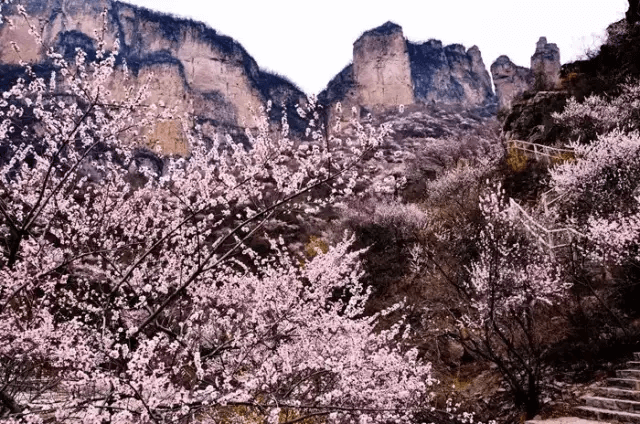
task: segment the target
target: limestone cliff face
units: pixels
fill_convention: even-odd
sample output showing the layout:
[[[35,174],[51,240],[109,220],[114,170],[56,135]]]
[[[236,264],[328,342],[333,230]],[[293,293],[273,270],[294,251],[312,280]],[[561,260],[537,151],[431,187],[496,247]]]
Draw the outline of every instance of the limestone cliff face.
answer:
[[[523,93],[533,87],[534,78],[533,73],[530,69],[516,65],[510,60],[508,56],[504,55],[499,57],[491,66],[491,70],[500,108],[507,108],[511,107],[512,102],[515,97]]]
[[[526,91],[530,90],[543,91],[552,90],[558,87],[560,78],[560,51],[556,44],[548,43],[546,37],[541,37],[537,44],[535,53],[531,58],[531,68],[517,66],[506,56],[500,56],[491,66],[491,71],[496,89],[500,108],[510,108],[515,97],[522,95]]]
[[[430,40],[421,44],[408,43],[416,98],[426,102],[464,105],[470,107],[485,105],[494,101],[491,79],[482,59],[479,48],[474,46],[466,50],[464,46],[457,44],[445,46],[438,40]]]
[[[365,32],[354,44],[353,51],[353,77],[357,93],[357,102],[361,105],[369,106],[380,105],[384,106],[414,103],[414,97],[409,56],[406,43],[402,32],[402,28],[395,24],[388,22],[382,26],[373,30]]]
[[[96,32],[101,33],[106,18],[106,32],[104,36],[107,46],[112,46],[117,38],[120,44],[121,59],[126,61],[135,78],[142,82],[153,71],[151,101],[161,101],[168,106],[178,106],[180,110],[193,112],[196,119],[215,127],[222,127],[240,132],[242,127],[253,126],[253,118],[270,99],[278,106],[284,103],[292,112],[291,120],[294,128],[297,122],[292,107],[306,98],[303,92],[284,78],[261,71],[255,61],[240,44],[203,24],[158,13],[113,0],[27,0],[21,2],[35,21],[43,22],[44,34],[44,46],[37,46],[26,25],[0,25],[0,75],[8,79],[19,70],[18,64],[22,59],[46,69],[45,50],[52,45],[71,58],[78,46],[91,54],[97,47]],[[8,18],[20,24],[22,18],[15,16],[15,7],[8,7]],[[16,41],[20,47],[19,55],[10,46],[10,41]],[[282,110],[274,107],[271,118],[278,119]],[[8,81],[0,81],[5,86]],[[106,16],[101,15],[106,10]]]
[[[536,87],[539,90],[551,90],[558,87],[560,80],[560,72],[561,68],[560,53],[558,46],[553,43],[548,43],[546,37],[541,37],[537,43],[535,54],[531,58],[531,69],[534,74]]]
[[[468,108],[486,107],[495,103],[495,97],[492,90],[491,79],[482,59],[480,51],[476,46],[466,50],[464,46],[457,44],[444,47],[440,41],[432,40],[419,44],[409,42],[404,38],[401,27],[388,21],[386,24],[364,33],[354,44],[353,62],[331,80],[324,91],[319,96],[320,101],[326,105],[331,105],[339,101],[351,106],[361,106],[368,110],[420,103],[432,103],[458,105]]]
[[[357,96],[356,86],[354,78],[353,63],[347,66],[332,79],[324,90],[318,96],[321,103],[325,105],[332,105],[338,102],[344,102],[350,99],[355,100]]]

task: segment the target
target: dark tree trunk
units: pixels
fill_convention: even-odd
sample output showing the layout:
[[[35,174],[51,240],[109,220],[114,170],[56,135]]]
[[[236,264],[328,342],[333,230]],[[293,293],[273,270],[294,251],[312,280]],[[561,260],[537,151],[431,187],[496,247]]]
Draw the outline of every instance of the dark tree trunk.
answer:
[[[526,405],[526,409],[527,419],[533,419],[537,415],[540,410],[540,394],[538,389],[538,385],[536,379],[533,375],[529,375],[527,399]]]
[[[527,379],[526,383],[526,387],[520,386],[514,391],[515,404],[519,407],[523,407],[525,411],[527,420],[531,420],[539,413],[541,408],[540,401],[540,392],[537,380],[534,375],[530,374]]]
[[[22,409],[13,398],[2,391],[0,391],[0,405],[5,408],[9,410],[12,414],[18,414],[22,412]]]
[[[8,242],[8,249],[9,247],[7,267],[12,270],[14,266],[17,261],[21,243],[23,238],[22,232],[16,232],[12,230],[9,237]]]
[[[629,0],[629,8],[626,14],[626,19],[629,24],[634,24],[639,21],[640,21],[640,16],[638,13],[640,9],[640,1],[638,0]]]

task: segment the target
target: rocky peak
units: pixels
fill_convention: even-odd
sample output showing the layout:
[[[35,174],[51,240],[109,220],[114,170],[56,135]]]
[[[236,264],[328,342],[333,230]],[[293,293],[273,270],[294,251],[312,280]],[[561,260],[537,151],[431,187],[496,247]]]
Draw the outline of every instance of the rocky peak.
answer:
[[[495,60],[491,67],[491,72],[500,109],[506,108],[510,108],[514,98],[532,87],[534,82],[533,73],[528,68],[515,65],[508,56],[502,55]]]
[[[546,37],[542,36],[542,38],[541,36],[536,44],[536,53],[539,53],[544,51],[548,43]]]
[[[443,49],[444,46],[443,45],[442,41],[434,39],[431,39],[421,44],[424,46],[426,46],[433,49]]]
[[[479,47],[474,45],[466,51],[467,56],[471,59],[471,73],[475,75],[479,76],[486,93],[492,92],[491,89],[492,86],[490,76],[484,63]],[[493,101],[493,96],[488,96],[489,100]]]
[[[408,51],[401,27],[389,21],[382,26],[366,32],[355,41],[353,48],[353,72],[357,95],[357,102],[361,105],[369,107],[379,105],[387,106],[414,103]]]
[[[455,44],[444,46],[440,41],[431,40],[421,44],[408,43],[416,98],[421,101],[448,104],[457,104],[469,107],[477,107],[491,104],[494,100],[490,77],[484,64],[479,48],[475,46],[467,50],[460,44]]]
[[[536,89],[541,90],[550,90],[556,88],[559,83],[561,66],[560,59],[560,51],[557,45],[553,43],[548,43],[546,37],[541,37],[537,43],[535,52],[531,59],[531,69],[534,74]]]
[[[484,64],[479,48],[475,46],[467,50],[461,43],[444,46],[442,42],[434,39],[418,44],[407,41],[403,35],[402,28],[396,24],[388,22],[381,26],[366,32],[354,42],[353,64],[347,67],[331,80],[326,89],[319,96],[321,102],[329,106],[338,101],[355,106],[361,106],[368,109],[420,103],[452,104],[470,108],[493,106],[495,102],[490,76]]]
[[[398,33],[402,34],[403,32],[402,27],[395,23],[390,21],[388,21],[380,26],[370,30],[364,32],[353,44],[357,44],[361,39],[373,36],[387,36],[392,35]]]
[[[483,63],[481,52],[478,46],[474,45],[468,49],[466,53],[471,57],[474,63]]]
[[[559,83],[560,71],[560,51],[556,44],[548,43],[546,37],[541,37],[537,43],[535,52],[531,58],[531,68],[517,66],[505,55],[498,57],[491,66],[491,71],[500,108],[510,108],[515,97],[522,95],[526,91],[531,90],[544,91],[556,89]]]
[[[460,44],[452,44],[445,47],[446,51],[450,53],[456,53],[462,55],[466,54],[466,50],[464,46]]]

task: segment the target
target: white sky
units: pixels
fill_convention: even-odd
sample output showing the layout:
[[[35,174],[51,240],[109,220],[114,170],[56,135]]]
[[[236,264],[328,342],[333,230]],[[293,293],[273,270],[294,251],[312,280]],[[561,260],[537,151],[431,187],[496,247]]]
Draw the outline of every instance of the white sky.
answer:
[[[546,36],[549,42],[558,44],[563,63],[581,57],[586,49],[599,45],[607,25],[623,18],[628,6],[628,0],[363,0],[125,0],[131,3],[151,9],[205,22],[221,33],[233,37],[254,57],[260,67],[287,76],[308,94],[317,93],[323,89],[332,77],[351,61],[353,43],[361,33],[391,20],[403,27],[405,37],[414,42],[425,41],[431,38],[442,40],[446,44],[459,43],[468,48],[475,44],[480,48],[487,69],[498,56],[506,53],[516,64],[528,67],[539,36]]]

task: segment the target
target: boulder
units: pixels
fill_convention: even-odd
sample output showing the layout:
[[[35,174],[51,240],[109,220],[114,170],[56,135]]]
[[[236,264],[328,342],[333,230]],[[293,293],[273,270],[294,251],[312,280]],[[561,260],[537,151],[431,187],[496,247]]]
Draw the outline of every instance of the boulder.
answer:
[[[441,350],[441,359],[448,365],[454,367],[459,367],[461,363],[462,358],[464,355],[465,351],[464,347],[461,343],[451,339],[447,339],[444,344]]]

